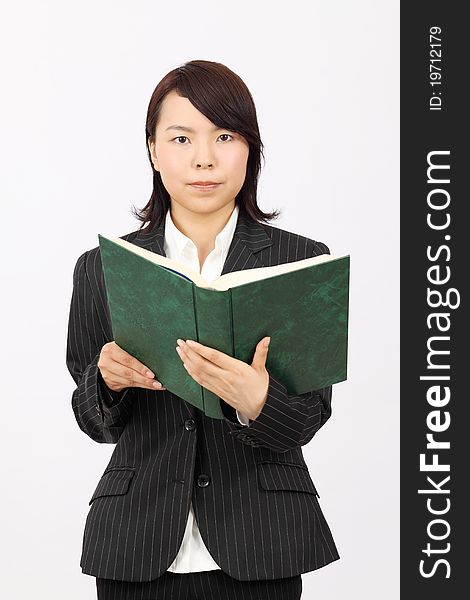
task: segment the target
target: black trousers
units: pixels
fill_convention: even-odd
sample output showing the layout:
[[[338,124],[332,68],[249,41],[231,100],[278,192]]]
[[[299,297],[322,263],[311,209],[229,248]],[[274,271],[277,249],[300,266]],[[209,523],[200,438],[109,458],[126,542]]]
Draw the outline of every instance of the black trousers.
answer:
[[[245,600],[300,600],[302,590],[301,574],[292,577],[269,580],[240,581],[231,577],[220,569],[188,573],[175,573],[168,571],[158,578],[148,582],[126,582],[100,578],[96,578],[97,594],[98,600]]]

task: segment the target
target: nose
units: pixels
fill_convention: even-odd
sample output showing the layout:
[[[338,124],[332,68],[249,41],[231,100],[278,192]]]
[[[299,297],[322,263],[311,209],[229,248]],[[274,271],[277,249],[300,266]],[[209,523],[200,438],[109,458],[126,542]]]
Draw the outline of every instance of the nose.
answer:
[[[194,165],[197,169],[206,168],[212,168],[214,165],[214,160],[213,149],[211,149],[210,144],[200,144],[195,147],[194,158]]]
[[[196,161],[196,168],[200,169],[204,167],[204,168],[209,169],[213,166],[213,163],[206,160],[207,161],[203,161],[199,160],[200,161]]]

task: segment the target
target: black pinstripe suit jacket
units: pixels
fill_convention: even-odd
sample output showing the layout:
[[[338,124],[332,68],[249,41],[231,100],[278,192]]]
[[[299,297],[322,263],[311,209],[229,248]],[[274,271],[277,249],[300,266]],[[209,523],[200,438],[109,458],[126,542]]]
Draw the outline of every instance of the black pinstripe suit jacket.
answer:
[[[283,384],[270,375],[267,401],[257,419],[249,427],[239,423],[234,409],[221,400],[225,420],[212,420],[171,392],[131,388],[126,392],[110,394],[97,366],[102,346],[113,339],[99,249],[95,247],[79,257],[74,270],[67,343],[67,366],[77,386],[72,395],[72,406],[79,427],[96,442],[116,444],[116,448],[90,500],[90,508],[86,519],[80,565],[84,573],[98,577],[130,581],[148,581],[158,577],[167,570],[178,552],[186,525],[191,497],[200,532],[209,551],[223,571],[240,580],[271,579],[292,576],[317,569],[339,558],[330,530],[319,505],[318,496],[303,456],[302,449],[331,415],[331,387],[290,397]],[[256,223],[241,211],[222,273],[294,261],[329,252],[325,244],[275,227]],[[164,223],[150,232],[135,231],[121,238],[163,255]]]

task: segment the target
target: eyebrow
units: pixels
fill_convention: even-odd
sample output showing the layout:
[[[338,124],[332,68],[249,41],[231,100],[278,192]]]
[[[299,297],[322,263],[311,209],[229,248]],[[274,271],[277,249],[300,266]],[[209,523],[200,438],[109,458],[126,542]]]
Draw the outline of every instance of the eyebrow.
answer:
[[[174,130],[183,131],[191,133],[194,133],[195,131],[194,129],[182,125],[178,125],[174,124],[176,125],[171,125],[164,130],[165,132],[172,129]],[[217,126],[214,126],[212,129],[214,132],[222,129],[224,129]]]

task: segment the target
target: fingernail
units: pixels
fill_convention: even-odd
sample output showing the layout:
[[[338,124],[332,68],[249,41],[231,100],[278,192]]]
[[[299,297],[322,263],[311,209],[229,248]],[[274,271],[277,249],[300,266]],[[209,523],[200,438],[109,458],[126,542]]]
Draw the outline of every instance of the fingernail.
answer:
[[[147,371],[146,374],[148,377],[152,377],[153,379],[154,375],[151,371]]]
[[[268,347],[270,342],[270,337],[268,337],[265,341],[265,347]]]
[[[153,387],[160,387],[163,385],[159,382],[153,382]]]

